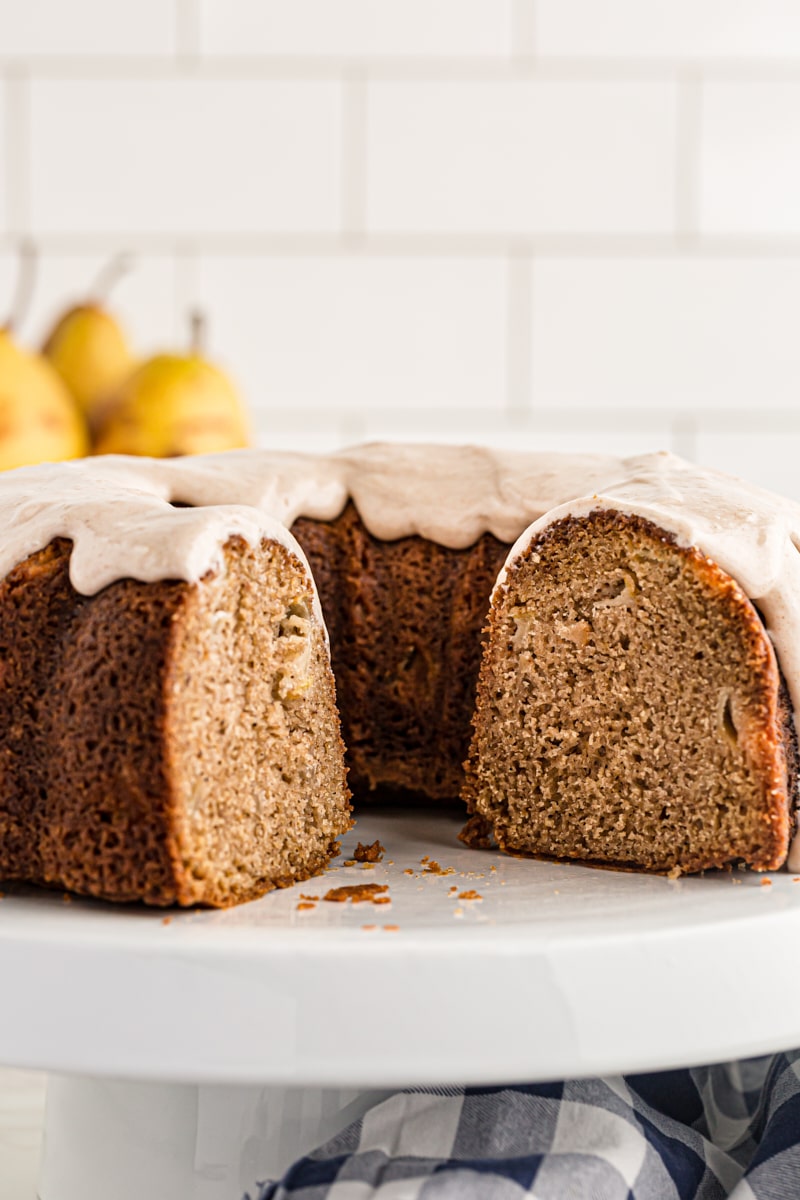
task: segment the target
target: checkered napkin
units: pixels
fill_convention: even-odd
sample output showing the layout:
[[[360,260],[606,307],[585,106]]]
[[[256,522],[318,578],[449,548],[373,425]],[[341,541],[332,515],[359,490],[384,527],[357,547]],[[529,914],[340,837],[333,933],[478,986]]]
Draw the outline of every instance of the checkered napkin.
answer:
[[[279,1182],[264,1183],[252,1200],[563,1200],[800,1200],[800,1050],[789,1053],[704,1068],[560,1083],[486,1088],[434,1088],[403,1091],[380,1103],[328,1143],[294,1165]]]

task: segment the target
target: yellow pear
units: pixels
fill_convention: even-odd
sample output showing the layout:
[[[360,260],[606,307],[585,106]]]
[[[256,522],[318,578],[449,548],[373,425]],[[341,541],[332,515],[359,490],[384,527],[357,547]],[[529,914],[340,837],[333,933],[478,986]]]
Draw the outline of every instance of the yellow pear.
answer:
[[[194,347],[188,355],[160,354],[143,363],[125,382],[109,403],[106,418],[96,437],[95,453],[121,453],[162,457],[198,454],[244,447],[248,444],[248,422],[243,405],[230,378],[200,355],[196,337]]]
[[[127,260],[119,255],[107,265],[93,289],[93,298],[71,308],[61,316],[45,340],[43,352],[58,372],[90,424],[99,422],[103,404],[131,372],[134,366],[134,360],[121,325],[104,307],[103,301],[110,287],[128,266]]]
[[[39,355],[28,353],[15,344],[9,328],[0,329],[0,469],[80,457],[88,453],[88,433],[83,419],[63,382],[49,363]]]

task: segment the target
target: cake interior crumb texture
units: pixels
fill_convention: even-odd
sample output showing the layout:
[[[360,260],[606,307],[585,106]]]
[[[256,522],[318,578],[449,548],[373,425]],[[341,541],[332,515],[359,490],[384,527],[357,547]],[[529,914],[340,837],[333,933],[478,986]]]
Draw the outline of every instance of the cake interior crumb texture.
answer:
[[[796,752],[786,697],[771,645],[758,614],[736,583],[696,549],[680,548],[672,537],[643,519],[605,511],[582,518],[567,517],[546,527],[512,566],[491,614],[488,652],[482,668],[466,786],[468,807],[489,821],[502,848],[535,855],[665,871],[695,871],[741,861],[759,869],[777,868],[786,856],[789,833],[789,796]]]
[[[306,570],[289,550],[271,541],[254,548],[233,537],[224,548],[223,566],[198,583],[117,581],[92,598],[77,594],[69,582],[70,542],[56,541],[15,568],[0,586],[2,792],[0,796],[0,875],[6,879],[33,880],[108,899],[187,904],[227,905],[312,875],[328,862],[336,837],[351,825],[333,683],[322,629],[312,617],[312,591]]]
[[[291,528],[308,558],[318,586],[331,638],[331,652],[349,768],[349,784],[359,801],[380,790],[381,797],[408,798],[409,793],[435,801],[457,801],[463,782],[463,762],[467,754],[482,647],[482,631],[488,611],[492,587],[509,548],[487,532],[465,550],[454,550],[415,535],[384,542],[369,532],[352,502],[331,522],[298,519]]]

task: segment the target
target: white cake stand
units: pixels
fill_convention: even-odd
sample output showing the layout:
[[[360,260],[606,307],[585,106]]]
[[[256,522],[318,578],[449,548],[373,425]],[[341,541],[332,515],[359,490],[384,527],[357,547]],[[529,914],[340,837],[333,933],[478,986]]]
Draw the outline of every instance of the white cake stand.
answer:
[[[800,881],[786,874],[719,873],[679,881],[521,860],[459,846],[457,816],[396,813],[365,815],[344,842],[345,854],[326,876],[229,911],[168,914],[25,891],[8,894],[0,905],[0,1063],[51,1072],[40,1200],[236,1200],[258,1180],[279,1175],[294,1158],[327,1139],[393,1087],[418,1084],[513,1082],[682,1066],[800,1046]],[[388,884],[391,904],[324,902],[306,909],[300,895],[323,896],[329,888],[360,883]],[[374,868],[341,865],[356,843],[378,837],[387,848],[386,859]],[[472,890],[483,899],[459,898]]]

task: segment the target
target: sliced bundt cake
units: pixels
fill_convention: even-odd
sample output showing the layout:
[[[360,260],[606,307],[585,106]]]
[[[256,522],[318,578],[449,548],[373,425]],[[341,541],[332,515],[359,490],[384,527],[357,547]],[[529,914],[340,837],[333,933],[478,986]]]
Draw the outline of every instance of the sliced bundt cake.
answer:
[[[130,495],[119,498],[120,512],[95,514],[95,563],[84,562],[83,569],[120,571],[99,549],[116,528],[121,542],[107,551],[125,558],[126,504],[150,506],[154,571],[167,577],[149,582],[120,577],[92,595],[78,592],[69,578],[74,543],[58,536],[10,570],[0,585],[0,764],[0,878],[58,886],[111,900],[224,906],[316,874],[329,860],[337,837],[352,824],[325,629],[308,569],[288,535],[257,537],[257,522],[220,510],[203,514]],[[247,526],[247,534],[226,537],[199,579],[174,579],[176,566],[186,567],[210,523]],[[44,505],[50,520],[81,535],[77,501],[70,519]],[[159,562],[159,516],[169,521],[161,532],[162,550],[184,543],[178,558]],[[34,494],[43,477],[32,476],[28,516],[37,520]]]
[[[474,815],[464,837],[478,840],[491,831],[501,847],[518,853],[677,873],[741,863],[770,870],[784,863],[796,823],[797,746],[790,695],[778,666],[773,636],[793,668],[798,647],[790,609],[798,556],[789,534],[795,515],[779,499],[669,459],[598,496],[567,505],[535,524],[514,547],[494,594],[463,796]],[[698,541],[734,565],[768,615],[768,621],[731,575],[698,547]]]

